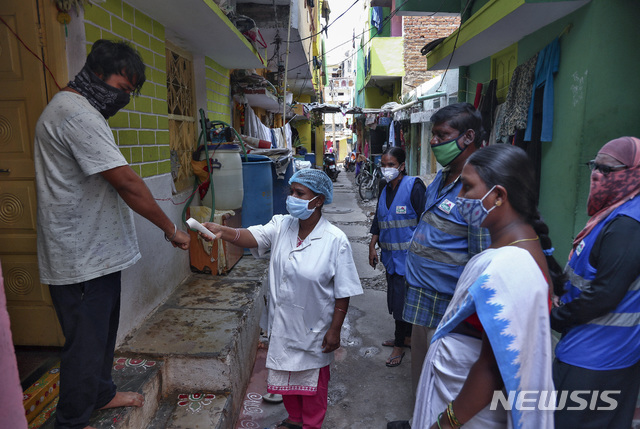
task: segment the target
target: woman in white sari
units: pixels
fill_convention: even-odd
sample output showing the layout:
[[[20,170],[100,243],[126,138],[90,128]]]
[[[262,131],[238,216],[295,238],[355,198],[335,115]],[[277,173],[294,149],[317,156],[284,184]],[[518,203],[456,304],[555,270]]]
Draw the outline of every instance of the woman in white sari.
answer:
[[[469,158],[461,174],[463,186],[456,203],[459,211],[468,223],[487,228],[491,234],[492,246],[470,260],[458,282],[454,296],[434,336],[423,367],[414,412],[412,427],[437,429],[457,428],[464,424],[465,428],[527,428],[544,429],[553,428],[554,395],[551,368],[552,354],[549,322],[550,298],[549,292],[552,282],[561,281],[561,268],[553,258],[547,227],[540,218],[536,205],[535,174],[526,153],[518,148],[506,145],[495,145],[478,151]]]

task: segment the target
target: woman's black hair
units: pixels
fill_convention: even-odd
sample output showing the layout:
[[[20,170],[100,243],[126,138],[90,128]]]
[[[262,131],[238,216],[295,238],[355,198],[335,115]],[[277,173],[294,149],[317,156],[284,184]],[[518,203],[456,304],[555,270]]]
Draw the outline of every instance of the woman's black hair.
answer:
[[[125,76],[135,88],[134,95],[138,95],[146,79],[145,72],[146,67],[139,53],[125,41],[112,41],[104,39],[99,39],[94,43],[86,61],[87,66],[95,73],[102,76],[103,81],[108,79],[111,75],[115,74]]]
[[[482,124],[482,117],[480,112],[470,103],[456,103],[444,107],[440,109],[431,116],[430,121],[434,124],[448,123],[449,126],[457,130],[462,134],[471,128],[475,133],[474,145],[479,148],[485,138],[485,131]]]
[[[405,162],[406,158],[406,154],[405,150],[400,147],[389,147],[383,152],[382,156],[387,155],[391,156],[397,160],[399,165]],[[403,174],[406,174],[406,168],[405,166],[405,170],[404,170],[399,173]]]
[[[509,201],[514,210],[528,223],[533,227],[539,238],[543,250],[550,250],[552,246],[548,227],[541,217],[536,204],[537,194],[534,168],[530,159],[524,150],[517,147],[504,144],[497,144],[482,149],[475,152],[468,158],[467,162],[474,167],[477,174],[489,189],[496,185],[502,186],[506,189]],[[561,295],[564,288],[565,278],[561,267],[552,255],[545,254],[555,293]]]

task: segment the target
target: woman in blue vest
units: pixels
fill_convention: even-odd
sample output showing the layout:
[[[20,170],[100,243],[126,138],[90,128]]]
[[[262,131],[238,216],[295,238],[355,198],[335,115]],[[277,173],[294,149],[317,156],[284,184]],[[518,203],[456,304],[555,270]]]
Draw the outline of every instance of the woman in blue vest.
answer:
[[[381,250],[381,259],[386,271],[387,285],[387,303],[389,312],[395,318],[395,330],[394,339],[382,342],[383,346],[394,347],[385,364],[389,367],[399,366],[404,356],[404,347],[410,346],[411,331],[412,325],[402,320],[405,295],[405,261],[412,235],[418,224],[418,220],[424,209],[426,200],[426,187],[419,178],[406,176],[405,165],[406,152],[400,147],[391,147],[384,152],[381,158],[381,169],[387,183],[380,194],[377,208],[370,231],[372,236],[369,248],[369,263],[374,269],[378,261],[376,242]]]
[[[551,334],[549,319],[551,285],[562,286],[562,270],[553,257],[549,231],[536,206],[537,195],[534,168],[528,156],[522,149],[507,144],[495,144],[474,152],[463,167],[460,178],[462,186],[455,203],[458,212],[468,225],[487,229],[491,237],[491,246],[469,260],[457,283],[454,294],[432,339],[424,362],[416,396],[412,428],[457,429],[464,425],[465,429],[553,429],[553,406],[546,406],[549,397],[553,395]]]
[[[606,143],[588,164],[591,169],[591,183],[587,206],[588,213],[591,217],[584,228],[574,240],[569,262],[565,270],[568,278],[562,298],[562,305],[552,310],[551,327],[563,335],[557,347],[553,373],[560,404],[563,392],[567,395],[566,404],[555,412],[556,428],[630,428],[640,389],[640,197],[640,140],[633,137],[622,137]],[[582,407],[574,398],[578,396],[590,405]]]

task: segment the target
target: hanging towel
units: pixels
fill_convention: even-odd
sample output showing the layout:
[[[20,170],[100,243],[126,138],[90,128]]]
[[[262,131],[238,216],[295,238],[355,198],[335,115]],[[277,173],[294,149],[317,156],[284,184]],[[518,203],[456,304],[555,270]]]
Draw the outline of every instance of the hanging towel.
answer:
[[[478,109],[482,95],[483,84],[482,83],[478,83],[476,87],[476,91],[474,103],[474,107],[477,109]]]
[[[556,38],[540,52],[537,61],[533,89],[534,89],[529,108],[527,120],[527,126],[524,139],[526,141],[531,141],[532,137],[532,120],[534,112],[534,106],[535,90],[544,86],[542,110],[543,108],[542,127],[540,141],[548,142],[552,140],[554,107],[554,75],[558,71],[560,52],[559,38]]]

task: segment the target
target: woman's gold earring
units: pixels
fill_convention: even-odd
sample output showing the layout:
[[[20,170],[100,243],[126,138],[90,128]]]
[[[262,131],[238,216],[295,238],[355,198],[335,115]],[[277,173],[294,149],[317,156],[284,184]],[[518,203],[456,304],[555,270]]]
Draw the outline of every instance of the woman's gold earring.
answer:
[[[501,200],[497,200],[495,204],[496,206],[500,206],[502,205],[502,201]]]

